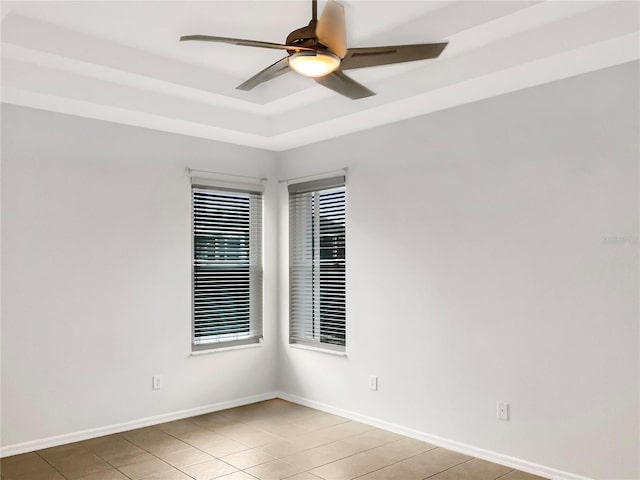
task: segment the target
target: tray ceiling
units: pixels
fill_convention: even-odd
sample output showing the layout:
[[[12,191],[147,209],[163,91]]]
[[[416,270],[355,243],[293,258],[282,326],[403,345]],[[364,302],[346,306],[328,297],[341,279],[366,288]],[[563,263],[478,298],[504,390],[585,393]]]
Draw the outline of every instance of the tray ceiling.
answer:
[[[290,31],[309,22],[310,2],[231,1],[175,2],[2,2],[2,101],[31,107],[274,150],[282,150],[634,60],[640,58],[639,5],[638,1],[470,1],[466,2],[400,1],[347,1],[346,8],[349,47],[448,41],[449,45],[439,59],[349,71],[352,77],[378,93],[374,97],[352,101],[291,72],[245,93],[234,87],[283,56],[282,52],[221,44],[177,42],[182,34],[206,34],[282,42]]]

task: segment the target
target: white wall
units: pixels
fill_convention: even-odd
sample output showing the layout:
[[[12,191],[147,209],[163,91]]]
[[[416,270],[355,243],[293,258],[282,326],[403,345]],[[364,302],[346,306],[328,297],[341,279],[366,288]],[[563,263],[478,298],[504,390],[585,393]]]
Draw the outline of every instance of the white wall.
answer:
[[[281,188],[281,328],[280,379],[282,389],[290,394],[557,469],[600,479],[638,479],[639,472],[638,175],[638,63],[636,62],[286,152],[281,157],[281,177],[294,177],[348,166],[347,237],[347,359],[287,347],[287,226],[285,190]],[[511,404],[511,421],[496,420],[496,400],[505,400]],[[368,375],[379,375],[379,392],[368,391]]]
[[[222,402],[273,391],[275,385],[277,296],[275,290],[277,259],[277,216],[273,153],[193,138],[17,107],[2,105],[2,442],[5,446]],[[190,183],[186,167],[269,177],[265,198],[265,345],[260,348],[190,357],[191,293]],[[158,373],[164,375],[164,389],[152,392],[151,376]]]

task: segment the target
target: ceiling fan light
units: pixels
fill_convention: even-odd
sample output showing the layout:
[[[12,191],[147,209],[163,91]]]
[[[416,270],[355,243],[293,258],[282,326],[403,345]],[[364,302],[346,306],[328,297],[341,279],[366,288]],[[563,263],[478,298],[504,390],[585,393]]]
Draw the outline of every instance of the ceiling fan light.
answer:
[[[321,77],[329,74],[335,71],[340,66],[340,58],[332,53],[323,51],[311,52],[313,51],[303,51],[292,54],[289,58],[289,66],[295,71],[303,76],[312,77]]]

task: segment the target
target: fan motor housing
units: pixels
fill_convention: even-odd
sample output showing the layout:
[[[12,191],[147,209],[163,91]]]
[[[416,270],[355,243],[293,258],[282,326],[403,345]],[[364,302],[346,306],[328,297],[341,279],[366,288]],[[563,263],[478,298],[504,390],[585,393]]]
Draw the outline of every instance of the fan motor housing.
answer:
[[[316,22],[312,20],[308,25],[300,28],[293,31],[287,36],[285,44],[294,47],[303,47],[324,50],[328,49],[322,44],[318,43],[316,33]]]

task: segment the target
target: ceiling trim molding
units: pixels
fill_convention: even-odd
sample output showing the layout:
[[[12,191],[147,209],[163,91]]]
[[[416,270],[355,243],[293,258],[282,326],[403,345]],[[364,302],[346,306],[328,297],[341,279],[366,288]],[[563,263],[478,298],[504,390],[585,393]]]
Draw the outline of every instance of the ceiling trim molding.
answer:
[[[305,78],[290,73],[246,93],[235,88],[240,81],[230,72],[250,71],[266,52],[238,56],[229,45],[178,45],[179,31],[191,24],[194,15],[176,6],[160,11],[160,22],[138,30],[136,20],[148,13],[147,7],[132,3],[129,11],[134,14],[123,25],[109,23],[118,19],[121,11],[105,6],[71,6],[40,11],[18,1],[2,23],[2,100],[7,103],[275,151],[286,150],[534,86],[640,59],[640,2],[598,0],[590,1],[524,0],[520,2],[442,2],[432,8],[410,7],[403,13],[389,3],[364,8],[355,18],[369,18],[368,24],[354,21],[357,43],[375,44],[396,41],[407,43],[431,39],[446,40],[450,45],[437,60],[350,70],[349,75],[379,94],[354,102]],[[209,13],[218,11],[214,1],[199,10]],[[215,51],[215,63],[206,54]],[[370,25],[373,18],[379,18],[379,24]],[[106,19],[93,15],[102,11]],[[385,23],[387,13],[394,21]]]
[[[3,87],[1,93],[1,101],[5,103],[61,113],[71,115],[161,131],[183,135],[202,138],[269,150],[273,150],[271,140],[265,136],[236,131],[208,125],[131,110],[46,94],[42,94],[13,87]]]
[[[496,72],[391,103],[378,106],[318,124],[274,136],[258,135],[187,121],[61,97],[36,93],[18,88],[6,87],[2,88],[2,101],[7,103],[174,133],[276,151],[283,151],[391,123],[462,105],[476,101],[606,68],[640,59],[640,34],[635,33]]]
[[[640,35],[636,33],[619,38],[503,70],[395,102],[386,104],[323,123],[292,131],[271,138],[271,150],[283,151],[403,120],[451,108],[524,89],[634,61],[639,60],[638,47],[640,43]]]

